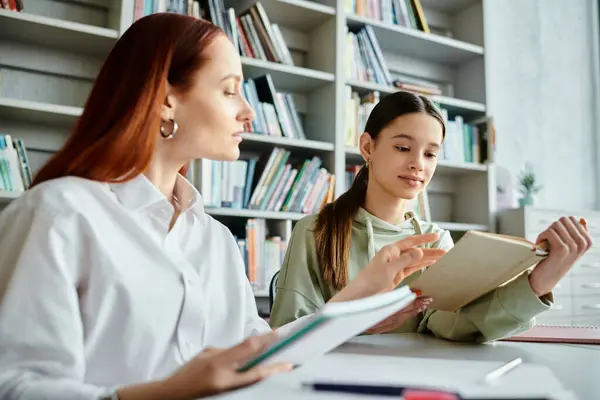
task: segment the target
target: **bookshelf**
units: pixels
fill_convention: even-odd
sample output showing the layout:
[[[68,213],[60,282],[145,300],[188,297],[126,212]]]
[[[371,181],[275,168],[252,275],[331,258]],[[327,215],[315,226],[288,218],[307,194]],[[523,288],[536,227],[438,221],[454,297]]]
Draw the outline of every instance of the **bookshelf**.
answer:
[[[291,62],[276,62],[269,57],[240,52],[245,79],[257,82],[268,74],[276,91],[289,94],[296,114],[289,116],[302,126],[303,134],[287,135],[261,132],[255,125],[245,133],[240,147],[243,160],[258,159],[254,185],[264,168],[264,162],[276,147],[290,152],[289,162],[297,166],[304,160],[319,157],[319,167],[334,176],[332,195],[334,199],[346,191],[345,174],[350,166],[363,164],[357,148],[347,143],[346,138],[349,122],[346,117],[348,92],[363,96],[376,92],[382,97],[398,90],[392,82],[359,79],[347,72],[351,45],[347,33],[367,28],[373,33],[392,79],[417,78],[434,84],[441,92],[429,96],[445,110],[449,119],[462,118],[465,124],[486,119],[485,50],[483,0],[420,0],[431,32],[391,23],[388,15],[370,16],[357,8],[360,0],[349,2],[338,0],[260,0],[261,5],[271,24],[275,24],[291,56]],[[66,135],[81,113],[83,104],[104,59],[117,39],[134,20],[135,0],[74,0],[67,2],[51,0],[25,1],[24,13],[0,9],[0,132],[24,140],[33,172],[64,142]],[[486,163],[466,162],[460,158],[440,159],[435,176],[428,190],[432,219],[458,237],[469,229],[495,231],[496,191],[492,140],[489,141]],[[304,213],[267,209],[246,209],[206,206],[207,213],[242,232],[248,220],[266,220],[269,231],[287,240],[296,221],[303,217]],[[255,4],[256,0],[224,0],[225,9],[233,8],[238,17]],[[202,164],[199,160],[191,169],[190,178],[202,188]],[[14,193],[0,192],[0,208],[19,195]],[[391,8],[401,3],[395,0],[378,0]],[[269,122],[265,110],[264,123]]]

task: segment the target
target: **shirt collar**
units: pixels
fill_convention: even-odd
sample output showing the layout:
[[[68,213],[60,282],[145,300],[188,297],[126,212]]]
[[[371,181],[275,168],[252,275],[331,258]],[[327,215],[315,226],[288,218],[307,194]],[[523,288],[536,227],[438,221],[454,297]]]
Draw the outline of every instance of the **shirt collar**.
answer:
[[[137,211],[145,208],[157,203],[167,201],[163,193],[143,174],[140,174],[129,181],[117,183],[109,183],[109,187],[116,195],[118,199],[124,206],[132,211]],[[191,209],[201,213],[204,211],[202,206],[201,195],[197,190],[185,177],[178,173],[176,179],[174,190],[174,194],[179,200],[182,212]]]

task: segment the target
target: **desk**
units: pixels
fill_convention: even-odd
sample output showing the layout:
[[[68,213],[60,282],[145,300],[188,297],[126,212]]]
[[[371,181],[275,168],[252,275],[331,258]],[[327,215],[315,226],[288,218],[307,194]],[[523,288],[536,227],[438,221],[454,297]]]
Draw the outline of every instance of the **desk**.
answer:
[[[593,400],[600,399],[600,346],[505,342],[497,342],[485,344],[470,344],[451,342],[417,334],[399,334],[395,335],[384,335],[362,336],[355,338],[333,351],[332,354],[360,354],[428,358],[480,360],[487,361],[507,361],[520,356],[525,363],[534,363],[547,366],[561,382],[566,389],[573,391],[579,400]],[[251,387],[217,397],[223,399],[232,400],[284,398],[287,400],[306,399],[318,400],[333,399],[334,396],[310,392],[298,393],[289,393],[289,378],[283,374],[267,380]],[[304,368],[309,369],[313,367],[310,363],[292,373],[299,372]]]
[[[338,348],[336,352],[363,354],[395,355],[409,357],[425,357],[455,359],[508,361],[517,357],[521,357],[525,363],[535,363],[548,366],[567,390],[572,390],[577,396],[579,400],[591,400],[600,399],[600,346],[595,345],[577,345],[538,343],[504,342],[500,341],[481,345],[457,343],[416,334],[362,336],[354,339]]]

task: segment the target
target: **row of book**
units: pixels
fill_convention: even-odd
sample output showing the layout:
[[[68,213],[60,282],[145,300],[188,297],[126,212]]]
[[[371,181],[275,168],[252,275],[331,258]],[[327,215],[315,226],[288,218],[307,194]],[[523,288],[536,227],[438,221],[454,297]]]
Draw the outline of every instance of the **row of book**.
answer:
[[[271,23],[265,10],[259,0],[247,10],[243,12],[238,16],[229,20],[229,28],[225,30],[238,48],[241,56],[290,65],[295,65],[288,46],[278,24]],[[234,11],[230,11],[230,15],[234,15]],[[214,22],[211,15],[211,20]]]
[[[181,14],[185,14],[193,16],[200,17],[200,1],[196,0],[134,0],[134,21],[144,16],[161,12],[171,12]]]
[[[158,12],[172,12],[189,15],[207,20],[220,27],[229,37],[239,51],[240,55],[251,58],[280,63],[294,65],[294,61],[278,24],[271,23],[263,5],[258,1],[237,15],[233,7],[226,7],[223,0],[135,0],[134,7],[134,19],[137,20],[143,16]]]
[[[21,139],[17,139],[13,140],[11,136],[6,134],[0,134],[0,190],[15,192],[21,192],[25,190],[30,186],[32,178],[31,169],[24,143]]]
[[[350,80],[354,80],[378,83],[379,84],[389,86],[393,84],[393,79],[390,73],[376,36],[372,27],[368,25],[355,31],[346,28],[346,78]]]
[[[245,238],[234,237],[244,261],[246,274],[251,285],[255,293],[267,293],[268,291],[270,282],[275,273],[281,268],[287,247],[287,241],[277,235],[269,236],[265,219],[248,219],[245,228]]]
[[[345,133],[344,140],[345,146],[351,147],[355,147],[359,145],[359,140],[360,136],[364,131],[367,119],[374,107],[380,100],[380,92],[376,91],[370,92],[362,96],[358,93],[352,90],[351,86],[345,86]]]
[[[347,47],[346,60],[346,76],[348,80],[371,82],[399,89],[427,95],[442,95],[442,89],[439,83],[419,77],[402,74],[391,74],[376,36],[372,27],[368,25],[353,32],[347,28],[346,35],[346,43]]]
[[[465,123],[462,116],[455,116],[453,120],[447,120],[446,125],[446,138],[442,145],[442,151],[443,159],[448,161],[462,163],[484,163],[487,161],[488,145],[488,135],[485,129],[485,124],[473,124]]]
[[[385,23],[403,26],[409,28],[418,30],[429,33],[430,31],[421,2],[420,0],[351,0],[346,2],[346,12]]]
[[[283,211],[305,213],[315,213],[325,204],[333,200],[335,176],[322,167],[322,160],[316,156],[295,162],[290,160],[291,152],[282,148],[274,147],[268,158],[237,160],[233,162],[225,162],[209,160],[200,160],[200,170],[196,173],[200,182],[196,182],[204,199],[204,204],[208,207],[215,207],[269,211]],[[262,169],[260,175],[255,172]]]
[[[24,9],[24,0],[0,0],[0,9],[5,9],[18,12],[22,12]]]
[[[448,110],[438,104],[437,105],[446,123],[446,136],[437,159],[460,163],[485,163],[487,159],[487,143],[488,139],[487,132],[482,124],[469,124],[464,122],[464,117],[457,115],[451,120],[448,115]],[[350,147],[358,147],[360,135],[364,132],[367,119],[374,107],[380,100],[380,93],[375,91],[360,95],[348,86],[346,87],[345,130],[344,145]]]
[[[283,136],[298,139],[306,139],[305,131],[292,94],[290,93],[277,91],[270,74],[268,74],[255,78],[250,78],[244,81],[243,86],[244,95],[256,113],[256,118],[251,122],[245,124],[245,129],[249,132],[277,136]]]

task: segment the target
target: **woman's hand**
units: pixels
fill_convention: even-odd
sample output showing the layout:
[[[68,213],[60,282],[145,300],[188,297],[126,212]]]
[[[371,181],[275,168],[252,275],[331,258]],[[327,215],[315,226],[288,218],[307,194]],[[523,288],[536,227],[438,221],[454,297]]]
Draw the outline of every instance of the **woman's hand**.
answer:
[[[343,289],[336,294],[330,301],[346,301],[361,298],[394,289],[404,278],[421,269],[431,265],[447,252],[443,249],[431,248],[418,248],[417,246],[435,242],[439,240],[439,233],[426,234],[411,236],[391,244],[387,245],[380,249],[368,265],[360,271],[354,279]]]
[[[416,316],[420,313],[425,311],[432,300],[430,297],[419,297],[412,302],[409,306],[392,315],[370,328],[366,333],[373,334],[380,334],[390,332],[401,326],[403,324],[408,320]]]
[[[549,247],[549,255],[536,266],[529,276],[530,285],[537,296],[543,296],[551,292],[556,285],[572,267],[577,260],[591,247],[592,241],[590,236],[587,231],[584,220],[580,221],[573,217],[562,217],[538,236],[536,243],[547,240]]]
[[[277,334],[273,332],[265,335],[252,337],[234,347],[227,349],[220,349],[210,348],[203,351],[163,381],[123,388],[118,391],[119,399],[124,400],[136,400],[140,399],[151,400],[155,399],[168,400],[191,400],[223,392],[250,385],[274,374],[290,370],[292,366],[288,364],[280,364],[268,366],[258,366],[246,372],[237,371],[243,364],[253,356],[261,351],[276,338]]]

